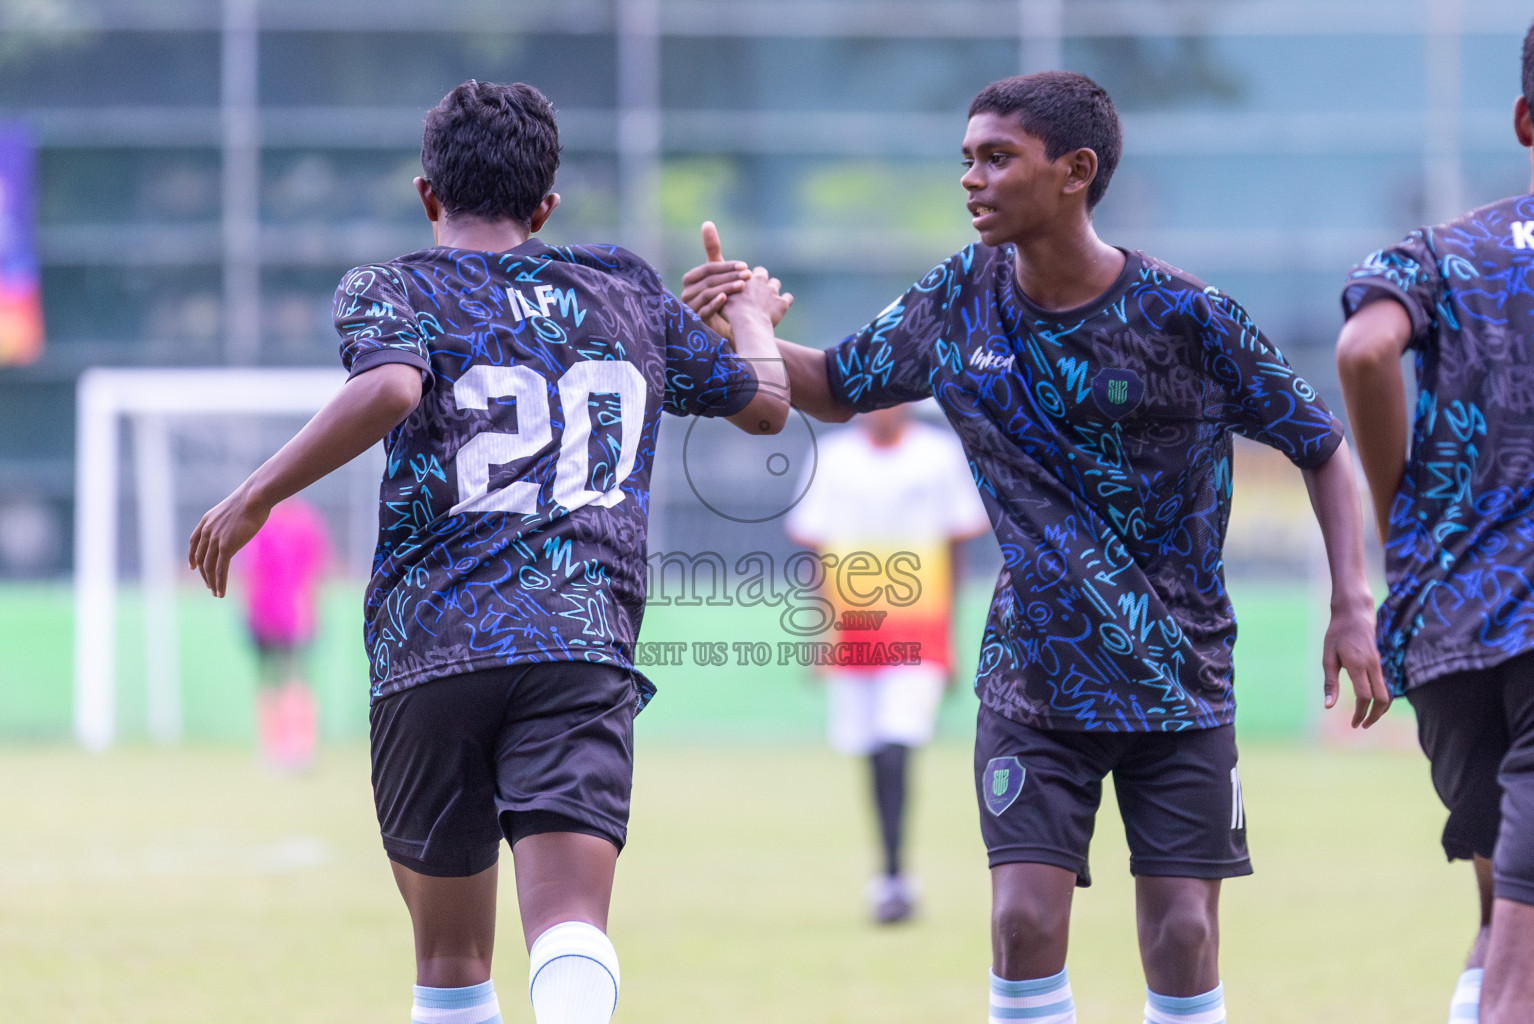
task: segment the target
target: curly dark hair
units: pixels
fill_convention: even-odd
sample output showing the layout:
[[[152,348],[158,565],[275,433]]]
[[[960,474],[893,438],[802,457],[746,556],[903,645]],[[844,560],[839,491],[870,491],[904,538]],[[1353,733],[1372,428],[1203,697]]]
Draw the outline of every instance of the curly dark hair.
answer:
[[[1092,149],[1097,156],[1098,170],[1088,189],[1087,208],[1093,209],[1104,195],[1122,153],[1122,130],[1114,104],[1106,91],[1086,76],[1070,72],[1051,71],[1003,79],[989,85],[978,93],[969,107],[970,118],[982,113],[1016,116],[1024,130],[1045,142],[1047,159],[1054,160],[1068,152],[1082,148]]]
[[[559,161],[560,148],[553,106],[539,90],[522,82],[507,85],[469,80],[456,87],[425,116],[421,157],[425,176],[447,214],[466,214],[489,220],[513,219],[527,224],[541,201],[551,191]]]

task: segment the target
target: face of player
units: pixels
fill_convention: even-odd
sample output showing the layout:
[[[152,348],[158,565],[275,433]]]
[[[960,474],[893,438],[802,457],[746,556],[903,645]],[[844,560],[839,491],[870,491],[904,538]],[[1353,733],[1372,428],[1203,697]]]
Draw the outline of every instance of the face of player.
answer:
[[[1081,151],[1068,152],[1053,161],[1047,159],[1045,143],[1022,128],[1015,116],[982,112],[969,120],[962,149],[965,172],[960,181],[968,194],[967,206],[982,243],[993,247],[1007,243],[1024,244],[1046,233],[1082,203],[1070,199],[1086,187],[1079,182]]]

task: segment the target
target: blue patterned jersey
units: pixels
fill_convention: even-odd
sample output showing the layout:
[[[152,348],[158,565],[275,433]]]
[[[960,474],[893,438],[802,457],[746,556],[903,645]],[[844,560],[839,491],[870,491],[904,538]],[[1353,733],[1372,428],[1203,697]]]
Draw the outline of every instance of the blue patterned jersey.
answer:
[[[1534,198],[1525,194],[1485,206],[1448,223],[1411,232],[1400,244],[1372,254],[1353,270],[1342,295],[1347,315],[1376,298],[1391,297],[1402,304],[1410,316],[1417,394],[1410,458],[1401,484],[1390,505],[1386,557],[1388,595],[1379,613],[1379,646],[1388,680],[1397,694],[1448,673],[1489,667],[1534,647],[1534,343]]]
[[[868,326],[827,353],[832,393],[861,411],[934,395],[960,437],[1002,549],[1004,561],[985,629],[975,688],[987,708],[1038,729],[1161,732],[1218,726],[1234,720],[1231,658],[1236,625],[1223,580],[1222,548],[1230,503],[1232,430],[1275,447],[1303,468],[1324,463],[1341,440],[1341,425],[1232,299],[1162,262],[1133,251],[1113,288],[1086,306],[1066,311],[1043,311],[1020,293],[1012,250],[973,244],[938,266]]]
[[[387,464],[381,487],[380,537],[365,605],[365,634],[374,699],[434,678],[517,662],[594,661],[629,667],[644,605],[648,493],[660,412],[726,416],[742,409],[756,393],[752,369],[665,288],[652,268],[624,249],[604,246],[551,247],[531,240],[502,254],[436,247],[346,273],[335,295],[334,314],[344,366],[354,375],[389,361],[419,366],[423,377],[422,403],[385,441]]]

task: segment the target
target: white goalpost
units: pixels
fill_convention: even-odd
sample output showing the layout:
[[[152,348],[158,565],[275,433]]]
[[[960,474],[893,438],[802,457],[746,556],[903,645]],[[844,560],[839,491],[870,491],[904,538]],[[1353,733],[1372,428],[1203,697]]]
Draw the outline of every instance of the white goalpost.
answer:
[[[91,751],[110,747],[117,733],[116,614],[118,584],[121,436],[123,421],[131,422],[138,544],[143,589],[148,733],[158,743],[176,743],[182,734],[181,705],[175,601],[178,566],[184,557],[185,538],[177,535],[175,513],[176,474],[171,441],[171,428],[194,417],[311,415],[334,395],[346,377],[337,369],[118,369],[92,368],[81,374],[77,395],[75,557],[74,732],[79,743]]]

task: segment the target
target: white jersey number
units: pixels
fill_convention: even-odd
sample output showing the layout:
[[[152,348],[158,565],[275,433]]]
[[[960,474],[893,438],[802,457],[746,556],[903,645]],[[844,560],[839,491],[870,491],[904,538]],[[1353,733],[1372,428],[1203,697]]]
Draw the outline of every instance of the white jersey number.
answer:
[[[619,486],[634,471],[647,394],[644,381],[634,364],[615,360],[593,360],[575,364],[560,377],[557,386],[566,421],[560,441],[554,484],[554,501],[570,510],[590,503],[611,508],[625,497]],[[528,515],[537,511],[538,483],[521,480],[490,490],[490,468],[531,458],[553,441],[546,379],[528,367],[475,365],[455,382],[453,390],[455,405],[462,410],[488,410],[492,400],[511,398],[515,403],[516,431],[481,431],[463,445],[454,459],[459,499],[449,513],[502,511]],[[600,492],[589,489],[591,420],[588,404],[592,394],[617,394],[621,413],[621,447],[609,488]]]

